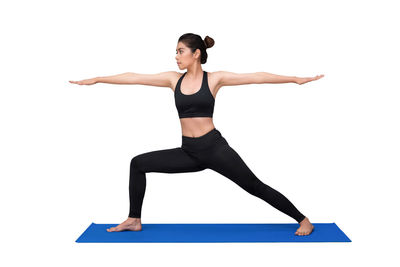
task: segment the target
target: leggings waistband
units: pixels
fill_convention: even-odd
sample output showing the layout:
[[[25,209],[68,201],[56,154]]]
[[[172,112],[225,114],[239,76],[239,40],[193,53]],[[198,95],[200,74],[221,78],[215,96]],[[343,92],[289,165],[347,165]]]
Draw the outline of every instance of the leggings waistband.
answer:
[[[183,136],[182,134],[182,148],[190,150],[201,150],[209,147],[216,143],[219,139],[224,139],[220,131],[215,128],[205,134],[201,136],[197,137],[193,137]]]

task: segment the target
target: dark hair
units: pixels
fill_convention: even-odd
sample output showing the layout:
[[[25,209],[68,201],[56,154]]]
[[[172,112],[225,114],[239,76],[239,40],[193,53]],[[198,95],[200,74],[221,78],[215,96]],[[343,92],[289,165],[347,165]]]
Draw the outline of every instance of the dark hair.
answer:
[[[213,46],[215,42],[214,41],[211,37],[207,36],[206,36],[204,40],[198,35],[197,34],[189,33],[185,33],[187,34],[183,34],[179,39],[178,42],[183,42],[186,46],[190,48],[193,54],[197,50],[195,49],[200,49],[201,53],[201,64],[203,64],[207,62],[207,58],[208,56],[206,50],[206,49],[211,47]]]

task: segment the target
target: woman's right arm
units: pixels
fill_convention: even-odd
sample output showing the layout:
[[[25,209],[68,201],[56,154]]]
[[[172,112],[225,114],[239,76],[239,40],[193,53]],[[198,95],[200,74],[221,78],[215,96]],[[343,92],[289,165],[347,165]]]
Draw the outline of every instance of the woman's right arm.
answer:
[[[142,74],[130,72],[120,74],[111,76],[107,76],[99,77],[78,81],[69,81],[72,83],[83,85],[91,85],[97,83],[123,84],[135,84],[155,86],[164,87],[172,87],[173,82],[179,73],[174,71],[169,71],[167,72],[163,72],[155,74]]]

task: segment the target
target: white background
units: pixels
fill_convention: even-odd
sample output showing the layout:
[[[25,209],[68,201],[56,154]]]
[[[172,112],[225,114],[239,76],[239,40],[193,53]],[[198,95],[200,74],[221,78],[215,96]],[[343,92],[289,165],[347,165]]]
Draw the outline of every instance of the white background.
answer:
[[[3,246],[1,260],[3,266],[39,265],[44,266],[215,266],[223,264],[228,266],[259,265],[326,266],[353,265],[362,263],[396,265],[395,245],[400,235],[397,222],[400,149],[398,64],[399,60],[398,17],[395,1],[321,1],[69,1],[9,1],[0,4],[1,40],[1,94],[0,99],[1,133],[1,239]],[[187,32],[213,37],[216,45],[208,50],[209,58],[203,69],[209,72],[222,70],[240,73],[263,71],[281,75],[309,77],[325,73],[325,78],[305,84],[258,84],[224,87],[218,93],[215,106],[214,125],[260,179],[283,194],[314,223],[336,223],[353,242],[349,243],[166,243],[82,244],[74,242],[92,222],[118,224],[127,218],[129,207],[128,185],[130,160],[134,155],[155,150],[181,146],[181,130],[172,90],[168,88],[133,85],[98,84],[91,86],[80,86],[67,81],[129,72],[146,73],[177,71],[175,53],[178,37]],[[142,214],[142,223],[296,223],[293,219],[248,193],[220,174],[208,169],[201,172],[180,174],[149,173]]]

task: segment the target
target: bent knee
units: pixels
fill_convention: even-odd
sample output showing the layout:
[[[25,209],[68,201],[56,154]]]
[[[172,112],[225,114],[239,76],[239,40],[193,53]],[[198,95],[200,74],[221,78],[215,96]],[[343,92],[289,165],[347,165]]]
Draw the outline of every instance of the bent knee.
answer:
[[[131,159],[130,166],[131,169],[134,169],[142,171],[143,169],[143,159],[141,155],[137,155]]]

